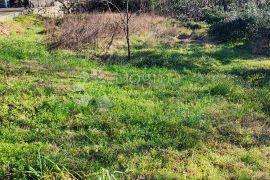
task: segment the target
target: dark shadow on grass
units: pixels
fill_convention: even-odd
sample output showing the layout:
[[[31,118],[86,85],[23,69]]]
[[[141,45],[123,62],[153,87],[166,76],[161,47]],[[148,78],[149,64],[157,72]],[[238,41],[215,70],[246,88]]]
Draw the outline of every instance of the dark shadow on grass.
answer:
[[[249,82],[251,86],[263,87],[264,86],[269,85],[270,79],[270,70],[268,69],[259,68],[261,69],[248,69],[242,68],[240,69],[234,69],[228,72],[230,74],[235,75],[242,78],[243,79],[247,82]]]
[[[202,44],[193,44],[187,45],[181,44],[177,44],[173,46],[166,45],[162,45],[149,48],[141,45],[137,46],[133,46],[132,54],[132,58],[129,62],[125,55],[116,54],[109,56],[107,55],[99,56],[99,59],[103,62],[107,64],[128,64],[140,68],[151,68],[155,67],[172,69],[181,72],[188,70],[195,72],[208,73],[215,70],[216,63],[228,64],[237,59],[248,60],[253,60],[256,56],[252,55],[247,45],[230,46],[228,45],[219,45],[221,46],[220,50],[214,51],[207,51],[207,47]]]
[[[234,69],[228,72],[230,74],[235,75],[243,79],[248,85],[252,87],[256,87],[260,89],[269,87],[270,85],[270,70],[268,69],[258,68],[260,69],[244,69],[240,68],[242,69]],[[267,93],[260,93],[255,96],[257,96],[256,100],[261,104],[262,108],[262,109],[266,114],[270,115],[270,111],[269,94]]]
[[[222,63],[223,64],[227,64],[231,63],[234,60],[239,59],[244,60],[253,59],[257,57],[257,56],[252,54],[251,51],[250,46],[247,44],[240,44],[242,45],[238,45],[230,47],[223,46],[221,49],[213,53],[211,53],[208,55],[216,59]]]
[[[193,45],[189,47],[189,48],[187,53],[183,53],[182,50],[183,46],[170,47],[166,46],[162,46],[150,48],[140,47],[133,47],[132,59],[129,61],[125,60],[127,59],[125,55],[121,55],[115,54],[111,56],[100,56],[101,61],[107,64],[128,64],[140,68],[155,68],[153,67],[162,68],[167,68],[179,71],[180,72],[187,70],[197,71],[199,72],[206,73],[209,69],[208,70],[210,63],[206,64],[203,66],[200,65],[202,60],[201,59],[204,55],[203,51],[202,46],[197,45]]]

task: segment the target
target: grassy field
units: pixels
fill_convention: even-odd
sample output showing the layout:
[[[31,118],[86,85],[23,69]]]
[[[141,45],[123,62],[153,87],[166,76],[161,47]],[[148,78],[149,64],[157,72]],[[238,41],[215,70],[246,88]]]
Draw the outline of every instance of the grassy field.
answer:
[[[240,44],[193,44],[187,45],[179,43],[172,45],[157,44],[153,46],[146,47],[141,44],[143,37],[133,37],[133,62],[126,62],[122,50],[115,54],[115,59],[122,60],[120,64],[110,64],[80,56],[67,50],[47,51],[42,22],[34,17],[19,17],[12,23],[21,30],[0,36],[0,178],[30,179],[70,178],[87,179],[133,178],[144,179],[270,179],[270,58],[253,56],[247,46]]]

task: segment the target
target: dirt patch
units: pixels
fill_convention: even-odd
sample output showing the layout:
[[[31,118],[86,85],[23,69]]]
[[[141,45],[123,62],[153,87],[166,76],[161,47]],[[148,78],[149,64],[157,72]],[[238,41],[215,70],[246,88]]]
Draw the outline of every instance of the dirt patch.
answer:
[[[95,79],[100,79],[110,81],[115,80],[115,76],[112,74],[101,70],[93,69],[92,68],[91,76]]]
[[[211,42],[209,38],[206,36],[201,36],[194,33],[193,33],[190,35],[180,34],[178,37],[178,38],[180,41],[182,43],[187,45],[192,44],[209,44],[214,42]]]
[[[10,31],[9,32],[7,28],[5,28],[5,27],[2,22],[1,24],[0,22],[0,35],[9,35]]]
[[[12,22],[8,22],[2,23],[0,21],[0,36],[6,36],[11,34],[12,33],[19,33],[23,32],[23,27],[18,23],[14,22],[10,21]]]

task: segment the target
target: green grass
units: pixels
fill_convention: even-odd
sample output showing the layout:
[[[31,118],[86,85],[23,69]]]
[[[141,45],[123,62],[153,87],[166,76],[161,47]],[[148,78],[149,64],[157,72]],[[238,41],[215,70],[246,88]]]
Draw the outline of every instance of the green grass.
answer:
[[[123,50],[115,53],[110,60],[110,64],[85,58],[68,51],[60,50],[53,52],[47,51],[45,37],[42,33],[42,23],[34,17],[21,17],[15,22],[26,28],[26,24],[30,27],[23,32],[6,37],[0,37],[0,178],[12,177],[16,179],[84,178],[95,179],[125,178],[168,179],[270,179],[270,135],[269,131],[270,115],[270,89],[269,79],[270,59],[251,55],[246,47],[240,44],[228,45],[224,44],[207,46],[197,44],[189,45],[176,44],[172,46],[158,45],[147,47],[142,46],[139,39],[133,39],[133,62],[126,62]]]

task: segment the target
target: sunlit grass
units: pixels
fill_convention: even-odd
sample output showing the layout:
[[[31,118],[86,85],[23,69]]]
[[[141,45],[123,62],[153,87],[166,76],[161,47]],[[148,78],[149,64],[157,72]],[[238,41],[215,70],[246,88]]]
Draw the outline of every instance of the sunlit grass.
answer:
[[[31,27],[20,33],[0,37],[0,178],[12,177],[17,179],[30,178],[99,178],[104,179],[114,177],[118,178],[201,179],[269,179],[270,164],[269,147],[270,136],[269,131],[270,110],[269,60],[263,57],[253,56],[246,46],[219,44],[209,46],[197,44],[187,45],[176,43],[168,46],[161,43],[145,45],[142,37],[133,37],[133,58],[131,62],[126,61],[124,49],[115,51],[109,62],[86,57],[66,50],[48,51],[46,45],[46,39],[42,32],[42,22],[30,16],[20,18],[17,22],[23,27],[31,21]]]

